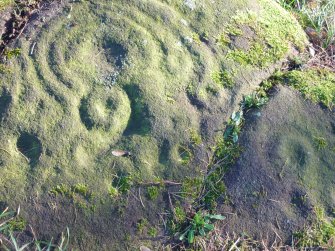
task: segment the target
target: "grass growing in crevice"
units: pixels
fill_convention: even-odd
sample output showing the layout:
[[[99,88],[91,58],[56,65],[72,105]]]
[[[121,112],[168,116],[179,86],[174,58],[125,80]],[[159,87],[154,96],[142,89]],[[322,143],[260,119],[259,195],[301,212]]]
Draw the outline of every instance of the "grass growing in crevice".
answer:
[[[268,99],[266,94],[272,86],[270,82],[265,81],[256,92],[244,97],[239,110],[233,113],[231,117],[227,123],[226,128],[222,135],[217,141],[215,147],[212,148],[213,155],[208,166],[207,172],[203,178],[186,178],[183,183],[181,191],[184,195],[184,198],[190,206],[186,208],[179,205],[177,200],[176,206],[173,209],[173,215],[169,222],[170,230],[179,237],[180,246],[196,247],[201,243],[206,243],[209,233],[215,229],[215,227],[212,221],[225,219],[220,215],[210,214],[216,211],[217,203],[220,198],[224,198],[226,190],[223,178],[227,171],[240,155],[241,149],[238,143],[239,135],[243,126],[243,116],[244,112],[252,108],[259,108],[267,103]]]

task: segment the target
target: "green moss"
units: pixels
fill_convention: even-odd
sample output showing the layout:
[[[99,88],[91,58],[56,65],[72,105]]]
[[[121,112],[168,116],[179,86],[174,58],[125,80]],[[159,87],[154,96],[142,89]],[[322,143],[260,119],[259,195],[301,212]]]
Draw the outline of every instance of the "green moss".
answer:
[[[22,217],[16,217],[16,218],[8,222],[8,230],[12,232],[15,231],[16,231],[20,232],[25,230],[27,225],[27,221]]]
[[[230,40],[227,34],[225,33],[223,33],[219,35],[216,39],[216,43],[223,47],[224,47],[228,45],[229,45],[230,41]]]
[[[303,31],[299,26],[298,22],[293,19],[290,15],[282,10],[277,4],[272,1],[266,0],[261,0],[259,13],[249,10],[244,12],[240,10],[232,19],[232,23],[227,27],[231,27],[230,30],[243,30],[243,27],[247,26],[253,31],[254,37],[249,37],[249,48],[246,50],[237,48],[228,51],[227,58],[237,62],[242,65],[249,65],[261,68],[266,67],[284,57],[288,52],[291,43],[296,46],[299,50],[303,50],[307,42],[306,36]],[[238,31],[235,35],[240,35]]]
[[[192,38],[195,43],[199,45],[201,44],[201,42],[200,35],[196,33],[192,33]]]
[[[10,73],[10,70],[7,65],[0,63],[0,74],[6,74]]]
[[[301,92],[305,97],[315,102],[321,103],[327,107],[332,108],[335,103],[335,76],[332,72],[322,69],[308,69],[310,70],[297,71],[293,71],[286,73],[282,75],[282,79],[289,85],[295,88]]]
[[[5,49],[4,53],[4,57],[8,60],[10,60],[15,57],[19,57],[17,56],[21,55],[21,50],[20,48],[17,48],[13,49]]]
[[[69,186],[65,184],[56,185],[56,186],[50,189],[49,193],[55,195],[55,196],[60,195],[69,198],[74,199],[76,194],[81,196],[88,200],[94,197],[93,196],[93,195],[86,184],[79,183],[72,186]]]

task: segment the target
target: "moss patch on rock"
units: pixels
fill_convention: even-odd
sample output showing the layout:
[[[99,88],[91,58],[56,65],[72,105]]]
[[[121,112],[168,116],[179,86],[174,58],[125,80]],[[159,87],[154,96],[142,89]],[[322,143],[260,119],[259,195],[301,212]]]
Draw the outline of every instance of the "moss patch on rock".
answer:
[[[279,78],[284,81],[289,85],[300,91],[304,96],[314,102],[322,104],[330,109],[334,108],[335,102],[335,75],[333,72],[323,69],[314,69],[310,69],[299,71],[297,70],[282,74]]]
[[[244,65],[249,65],[259,67],[265,67],[280,60],[283,56],[287,54],[291,46],[293,45],[301,51],[303,50],[307,41],[306,35],[301,29],[297,30],[297,21],[292,18],[290,14],[279,8],[274,1],[265,0],[261,0],[259,13],[252,10],[243,11],[239,11],[236,15],[232,17],[232,22],[227,30],[226,44],[229,44],[229,41],[234,40],[238,40],[241,35],[245,34],[247,39],[244,45],[242,44],[238,45],[243,48],[235,48],[227,53],[227,57]]]

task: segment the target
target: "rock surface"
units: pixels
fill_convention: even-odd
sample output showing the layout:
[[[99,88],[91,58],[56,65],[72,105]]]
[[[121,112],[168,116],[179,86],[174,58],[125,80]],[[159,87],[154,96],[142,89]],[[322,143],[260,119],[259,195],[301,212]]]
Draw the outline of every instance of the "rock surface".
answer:
[[[1,114],[0,141],[0,201],[14,208],[21,204],[22,213],[36,229],[36,233],[48,239],[64,230],[67,225],[70,229],[74,247],[89,250],[121,250],[134,244],[128,236],[140,236],[135,227],[141,218],[149,219],[150,226],[157,226],[159,219],[158,214],[169,205],[162,197],[153,203],[137,194],[128,196],[125,205],[117,202],[110,196],[114,177],[129,174],[145,181],[160,179],[183,180],[187,176],[197,175],[206,166],[208,147],[214,143],[218,131],[224,129],[225,123],[245,95],[255,90],[261,81],[269,77],[280,63],[294,50],[303,50],[307,38],[296,20],[271,0],[183,1],[172,0],[120,1],[97,0],[93,1],[63,1],[64,5],[42,10],[27,27],[22,36],[12,47],[21,47],[22,54],[8,65],[10,73],[1,76],[0,93]],[[132,156],[123,158],[112,156],[115,149],[132,152]],[[282,141],[283,152],[290,143]],[[140,205],[144,200],[145,208]]]
[[[225,177],[225,182],[231,202],[230,208],[223,206],[221,210],[230,210],[235,214],[228,225],[229,231],[246,232],[260,239],[275,238],[277,234],[285,240],[291,237],[292,233],[298,230],[308,223],[314,206],[320,206],[331,212],[335,205],[334,194],[333,190],[335,181],[335,154],[334,150],[335,142],[335,116],[334,112],[307,101],[296,91],[288,87],[279,86],[271,96],[270,101],[263,109],[250,111],[246,117],[246,125],[240,137],[241,146],[244,150],[236,165],[232,167]],[[324,140],[326,145],[320,145],[320,140]]]

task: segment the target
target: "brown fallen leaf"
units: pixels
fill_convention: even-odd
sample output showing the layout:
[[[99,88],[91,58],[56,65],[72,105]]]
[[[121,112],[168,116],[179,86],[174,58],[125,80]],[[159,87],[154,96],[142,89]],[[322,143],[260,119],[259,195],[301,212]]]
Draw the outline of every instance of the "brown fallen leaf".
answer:
[[[140,249],[140,251],[150,251],[152,250],[144,246],[141,246]]]
[[[131,156],[131,152],[127,151],[119,150],[114,150],[113,152],[112,150],[112,154],[117,157],[124,157]]]

